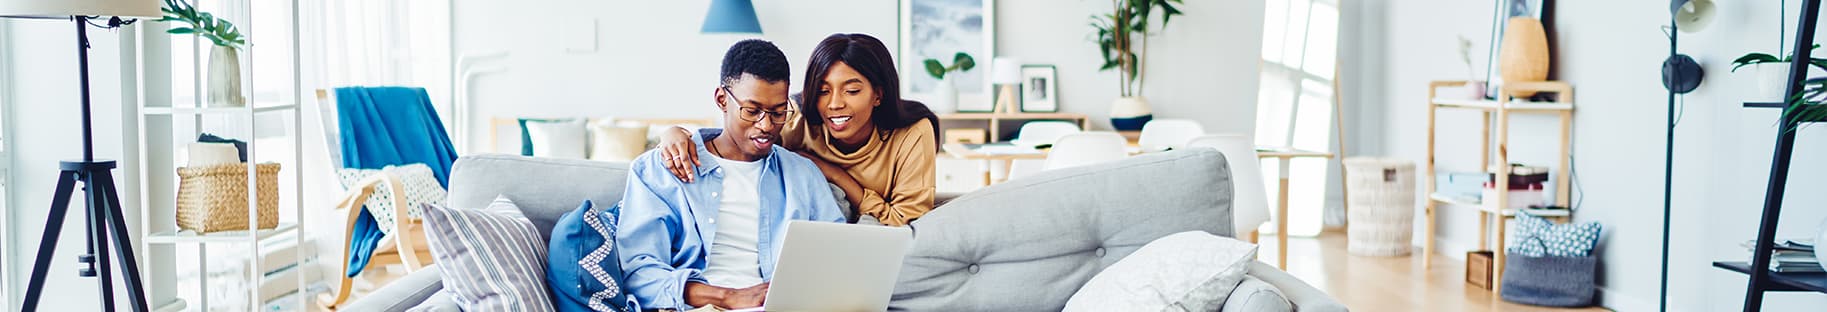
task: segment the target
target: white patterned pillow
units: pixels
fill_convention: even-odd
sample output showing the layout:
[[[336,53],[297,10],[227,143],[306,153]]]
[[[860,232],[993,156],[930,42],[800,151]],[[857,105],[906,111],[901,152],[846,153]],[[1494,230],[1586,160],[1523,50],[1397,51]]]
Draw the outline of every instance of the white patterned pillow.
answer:
[[[1190,231],[1168,235],[1148,243],[1095,275],[1067,300],[1064,311],[1217,311],[1245,277],[1250,262],[1254,261],[1258,246],[1229,238],[1216,236],[1202,231]]]
[[[339,177],[342,186],[346,189],[377,173],[386,172],[399,179],[406,193],[405,201],[409,208],[407,213],[410,218],[423,219],[419,207],[424,204],[444,205],[447,198],[447,192],[426,164],[411,164],[403,166],[390,166],[383,169],[338,169]],[[396,223],[392,189],[383,184],[377,188],[364,205],[374,217],[377,224],[384,233],[391,235]]]
[[[513,202],[503,197],[498,197],[484,209],[471,209],[449,208],[439,205],[424,205],[424,223],[431,253],[440,272],[446,290],[464,311],[555,311],[545,280],[547,246],[540,232]]]
[[[1516,216],[1515,235],[1510,245],[1506,247],[1508,253],[1534,257],[1589,257],[1598,240],[1601,227],[1599,223],[1593,222],[1570,224],[1557,224],[1543,218],[1523,213]]]

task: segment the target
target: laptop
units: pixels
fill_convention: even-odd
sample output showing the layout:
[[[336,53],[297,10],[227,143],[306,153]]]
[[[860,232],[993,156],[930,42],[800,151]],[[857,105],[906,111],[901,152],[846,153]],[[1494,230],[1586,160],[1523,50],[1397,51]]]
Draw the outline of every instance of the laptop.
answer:
[[[913,238],[910,229],[879,226],[805,221],[792,221],[788,226],[765,301],[764,307],[729,311],[764,311],[787,312],[810,311],[886,311],[904,258]]]

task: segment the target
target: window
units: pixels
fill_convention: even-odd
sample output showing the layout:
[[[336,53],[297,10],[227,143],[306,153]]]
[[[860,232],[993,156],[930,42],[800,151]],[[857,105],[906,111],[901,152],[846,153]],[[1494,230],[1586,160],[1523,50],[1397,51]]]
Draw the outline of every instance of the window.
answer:
[[[1266,0],[1261,80],[1255,142],[1259,144],[1285,146],[1306,150],[1328,151],[1332,148],[1334,93],[1333,83],[1337,57],[1337,32],[1339,13],[1336,0]],[[1328,159],[1305,158],[1293,160],[1289,165],[1289,231],[1296,235],[1315,235],[1321,230],[1321,219],[1327,193]],[[1281,165],[1277,159],[1262,160],[1266,187],[1272,195],[1280,185],[1273,180]]]

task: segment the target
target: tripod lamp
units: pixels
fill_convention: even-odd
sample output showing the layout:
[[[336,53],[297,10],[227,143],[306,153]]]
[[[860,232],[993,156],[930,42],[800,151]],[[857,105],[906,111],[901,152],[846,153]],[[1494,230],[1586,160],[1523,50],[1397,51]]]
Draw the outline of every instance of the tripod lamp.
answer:
[[[61,162],[59,180],[28,285],[22,311],[36,311],[45,290],[44,284],[72,196],[76,191],[76,183],[81,181],[85,205],[87,232],[87,250],[78,256],[80,277],[98,277],[103,311],[114,311],[113,281],[109,245],[113,243],[121,275],[130,298],[132,311],[148,311],[147,300],[119,201],[118,191],[114,186],[112,172],[117,166],[115,161],[94,159],[90,96],[87,29],[91,27],[116,28],[133,22],[122,17],[157,17],[162,15],[159,1],[151,0],[0,0],[0,18],[70,20],[76,28],[80,93],[82,159]]]
[[[1021,71],[1023,64],[1020,60],[1014,58],[998,57],[993,59],[991,77],[992,82],[1000,87],[995,104],[996,112],[1007,113],[1019,113],[1018,91],[1022,82]]]

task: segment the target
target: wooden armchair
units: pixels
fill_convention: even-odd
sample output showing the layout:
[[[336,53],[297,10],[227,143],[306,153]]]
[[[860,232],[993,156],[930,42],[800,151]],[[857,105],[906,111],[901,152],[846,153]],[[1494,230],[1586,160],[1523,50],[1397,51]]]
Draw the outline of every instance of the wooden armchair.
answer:
[[[333,310],[350,299],[354,278],[347,277],[350,241],[353,237],[356,222],[364,208],[364,204],[383,186],[391,192],[396,222],[392,229],[386,229],[391,235],[376,247],[367,264],[367,268],[379,268],[395,264],[405,264],[409,272],[420,270],[433,262],[422,225],[423,220],[410,218],[405,188],[399,177],[387,172],[379,172],[349,187],[335,204],[335,208],[346,212],[345,234],[339,242],[341,270],[335,272],[341,281],[334,293],[323,294],[318,297],[318,303]],[[323,113],[327,141],[335,140],[335,115],[326,90],[316,90],[318,104],[325,106],[319,111]],[[340,149],[333,145],[329,149],[334,163],[339,157]]]

